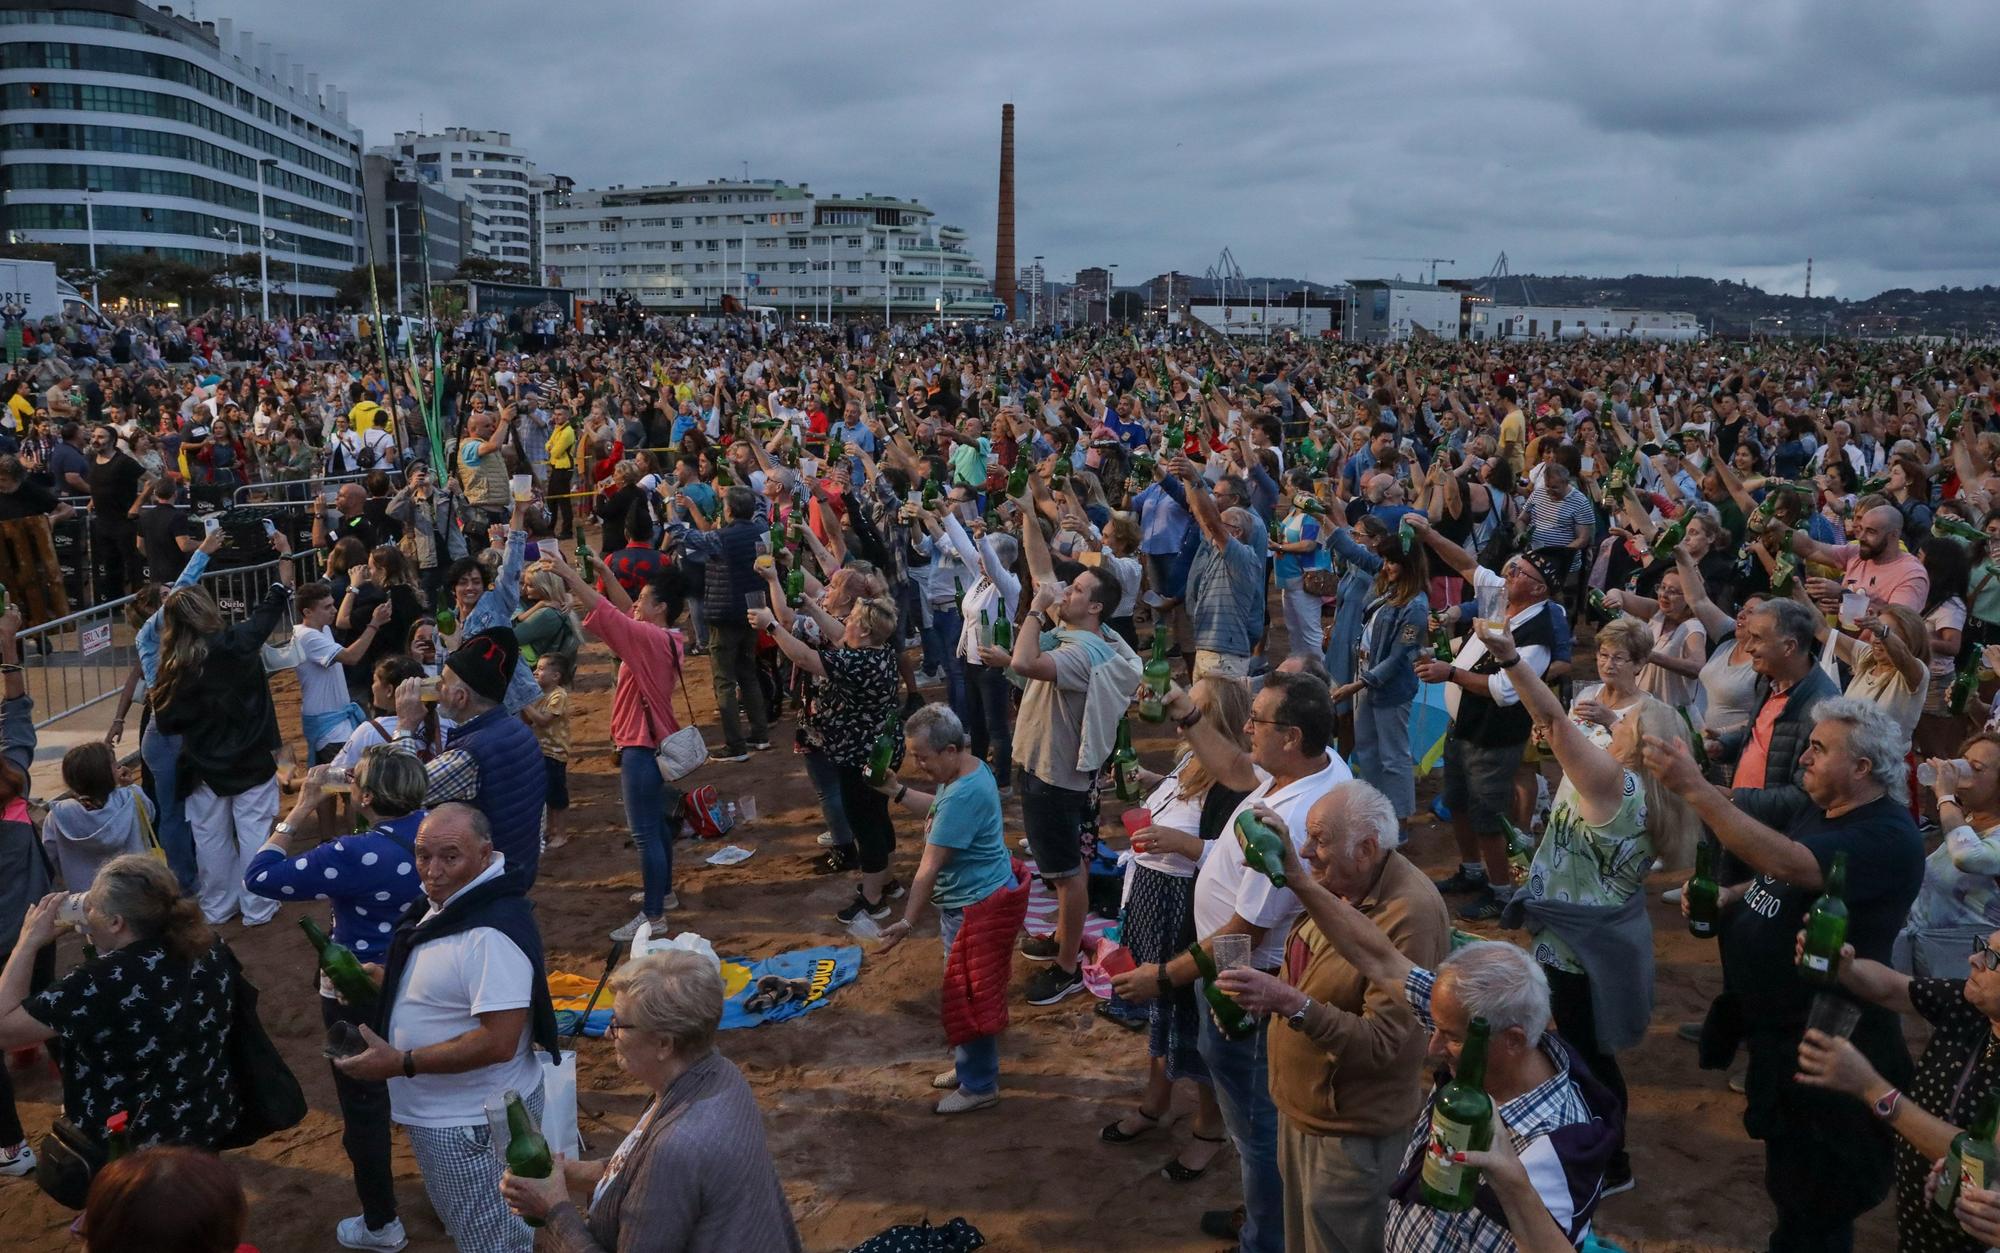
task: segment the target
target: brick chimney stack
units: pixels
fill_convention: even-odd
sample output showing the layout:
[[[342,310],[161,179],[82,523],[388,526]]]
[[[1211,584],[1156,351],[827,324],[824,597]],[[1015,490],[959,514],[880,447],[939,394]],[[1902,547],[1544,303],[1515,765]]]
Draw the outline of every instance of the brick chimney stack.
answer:
[[[1005,306],[1009,320],[1014,316],[1017,281],[1014,216],[1014,107],[1012,103],[1003,103],[1001,119],[1001,139],[997,219],[997,235],[994,285],[996,300]]]

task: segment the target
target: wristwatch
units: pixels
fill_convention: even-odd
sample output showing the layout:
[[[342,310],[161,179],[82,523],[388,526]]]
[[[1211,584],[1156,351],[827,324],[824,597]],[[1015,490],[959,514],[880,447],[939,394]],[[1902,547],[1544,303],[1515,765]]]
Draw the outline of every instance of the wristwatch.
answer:
[[[275,824],[273,831],[274,836],[281,838],[288,838],[295,833],[295,829],[287,821],[281,820]]]
[[[1295,1030],[1304,1030],[1306,1017],[1315,1003],[1310,996],[1306,996],[1298,1009],[1286,1018],[1288,1025]]]
[[[1876,1116],[1884,1120],[1892,1119],[1903,1096],[1898,1089],[1891,1087],[1879,1098],[1872,1103],[1872,1109]]]

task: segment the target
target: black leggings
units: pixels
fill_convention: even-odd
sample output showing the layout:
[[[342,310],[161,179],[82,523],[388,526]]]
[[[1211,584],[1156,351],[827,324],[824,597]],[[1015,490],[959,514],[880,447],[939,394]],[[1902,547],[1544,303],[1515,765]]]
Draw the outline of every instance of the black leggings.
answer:
[[[1615,1094],[1622,1109],[1628,1109],[1626,1082],[1614,1055],[1598,1047],[1594,1021],[1590,981],[1586,975],[1559,970],[1545,963],[1543,967],[1550,991],[1552,1015],[1563,1039],[1576,1049],[1591,1072]],[[1629,1173],[1629,1157],[1622,1142],[1610,1164],[1610,1174]]]
[[[552,513],[551,525],[555,534],[560,537],[567,537],[574,529],[574,500],[567,495],[572,489],[573,471],[568,469],[553,469],[549,471],[548,489],[549,501]]]
[[[839,765],[842,803],[849,826],[853,832],[861,870],[865,874],[880,873],[888,869],[889,859],[895,847],[896,837],[890,814],[889,798],[868,784],[865,767]]]
[[[377,1231],[398,1217],[391,1158],[391,1123],[389,1095],[385,1082],[357,1080],[346,1076],[338,1067],[331,1067],[336,1094],[344,1122],[342,1144],[351,1164],[353,1178],[367,1227]],[[322,1019],[329,1029],[339,1020],[362,1026],[367,1021],[337,1000],[321,995]]]
[[[11,1148],[23,1142],[25,1135],[15,1106],[14,1093],[8,1067],[4,1058],[0,1058],[0,1148]],[[50,986],[54,981],[55,945],[51,943],[44,946],[36,957],[31,975],[30,990],[31,995]],[[57,1040],[53,1036],[45,1045],[54,1057]]]

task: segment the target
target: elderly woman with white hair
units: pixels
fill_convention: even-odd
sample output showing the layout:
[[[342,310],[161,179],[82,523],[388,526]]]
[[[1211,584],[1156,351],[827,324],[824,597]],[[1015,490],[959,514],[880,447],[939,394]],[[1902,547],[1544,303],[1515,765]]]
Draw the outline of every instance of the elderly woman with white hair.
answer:
[[[654,1096],[618,1149],[607,1160],[571,1162],[557,1156],[555,1170],[543,1180],[506,1173],[499,1186],[508,1205],[520,1218],[543,1223],[549,1236],[542,1247],[564,1253],[735,1253],[739,1250],[802,1250],[769,1150],[755,1096],[738,1068],[714,1049],[724,999],[721,977],[714,959],[682,950],[646,954],[627,963],[610,978],[616,1006],[609,1030],[620,1067]]]

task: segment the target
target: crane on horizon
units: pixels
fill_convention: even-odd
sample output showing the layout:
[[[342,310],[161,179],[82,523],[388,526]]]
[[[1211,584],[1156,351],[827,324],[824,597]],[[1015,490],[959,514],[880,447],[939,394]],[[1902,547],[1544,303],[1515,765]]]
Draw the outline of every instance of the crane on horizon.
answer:
[[[1418,264],[1428,264],[1431,268],[1431,284],[1435,287],[1437,280],[1437,267],[1441,264],[1457,265],[1455,259],[1433,257],[1419,258],[1373,256],[1362,258],[1368,260],[1385,261]]]

